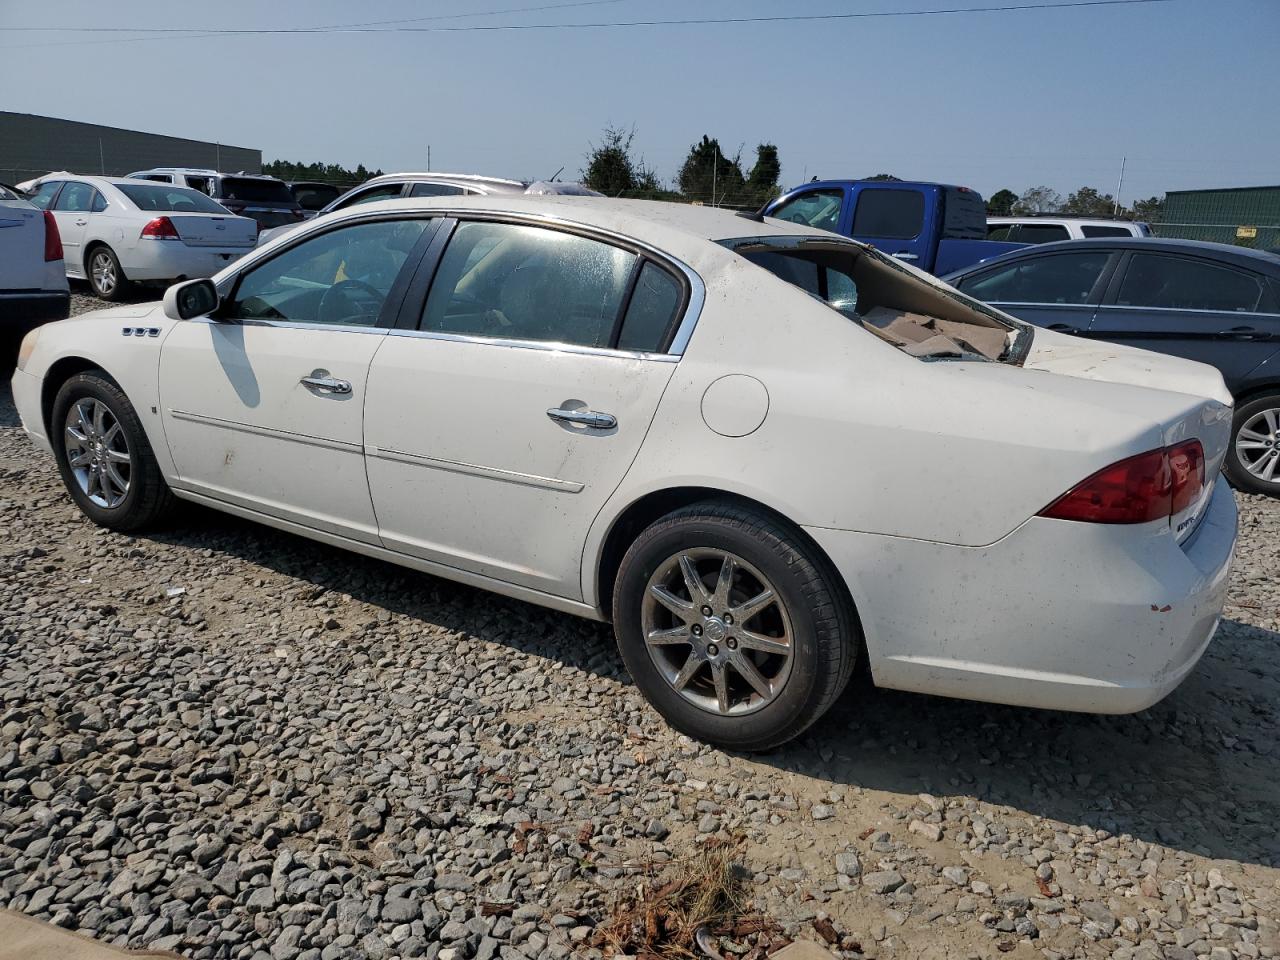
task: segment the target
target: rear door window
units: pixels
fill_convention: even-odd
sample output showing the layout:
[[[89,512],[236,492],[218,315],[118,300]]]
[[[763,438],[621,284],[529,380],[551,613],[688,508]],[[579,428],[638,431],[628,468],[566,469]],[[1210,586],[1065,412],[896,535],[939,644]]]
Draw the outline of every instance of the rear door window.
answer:
[[[986,239],[993,241],[1010,241],[1012,232],[1014,225],[1010,224],[992,224],[988,226]]]
[[[1195,259],[1157,254],[1139,253],[1132,255],[1116,299],[1116,305],[1156,308],[1229,312],[1270,312],[1275,309],[1263,279],[1258,275]]]
[[[966,278],[959,283],[958,289],[979,300],[987,302],[1060,304],[1083,304],[1088,302],[1091,293],[1108,262],[1110,255],[1106,250],[1032,257],[1004,265]]]
[[[1129,228],[1119,226],[1093,225],[1082,225],[1081,231],[1084,238],[1114,237],[1126,237],[1134,235]]]
[[[412,185],[408,196],[415,197],[431,197],[464,195],[467,191],[463,187],[450,184],[420,182]]]
[[[683,298],[683,290],[680,284],[669,272],[649,260],[642,266],[622,323],[617,345],[618,349],[645,352],[658,352],[663,348],[679,311]]]
[[[768,215],[782,220],[831,231],[838,231],[840,215],[844,196],[842,188],[812,190],[793,197],[779,205]]]
[[[1070,233],[1066,226],[1059,224],[1033,224],[1024,223],[1014,225],[1008,238],[1011,241],[1029,244],[1038,244],[1070,239]]]
[[[855,210],[852,232],[854,236],[900,239],[913,239],[919,235],[923,226],[925,207],[924,194],[917,190],[864,188],[859,193]]]
[[[81,182],[69,181],[58,197],[54,209],[58,211],[71,212],[90,212],[92,208],[95,192],[94,188],[88,184]]]
[[[397,198],[401,196],[405,184],[398,182],[384,184],[358,192],[354,192],[348,195],[338,203],[335,209],[346,209],[358,205]]]

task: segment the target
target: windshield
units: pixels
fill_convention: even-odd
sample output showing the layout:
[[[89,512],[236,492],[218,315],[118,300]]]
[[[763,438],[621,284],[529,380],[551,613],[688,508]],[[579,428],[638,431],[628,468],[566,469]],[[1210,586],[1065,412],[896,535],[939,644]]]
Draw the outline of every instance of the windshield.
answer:
[[[221,198],[234,201],[260,203],[278,203],[292,206],[296,202],[285,183],[275,179],[226,176],[221,180]]]
[[[171,212],[206,213],[230,215],[230,211],[205,195],[193,189],[155,183],[139,183],[115,184],[116,188],[121,192],[141,210],[151,212]]]

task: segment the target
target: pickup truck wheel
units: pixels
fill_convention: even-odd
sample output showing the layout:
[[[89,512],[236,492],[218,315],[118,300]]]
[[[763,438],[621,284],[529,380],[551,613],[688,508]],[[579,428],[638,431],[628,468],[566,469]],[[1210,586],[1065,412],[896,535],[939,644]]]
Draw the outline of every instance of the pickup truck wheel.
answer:
[[[615,585],[613,613],[620,652],[636,684],[659,713],[679,732],[726,748],[753,751],[771,749],[799,735],[825,712],[848,683],[862,639],[831,566],[803,541],[799,532],[763,513],[727,502],[707,501],[675,511],[644,530],[624,556]]]
[[[130,281],[126,278],[117,258],[113,251],[105,245],[100,245],[91,249],[87,259],[86,274],[93,292],[101,299],[108,301],[118,301],[128,293],[131,287]]]
[[[81,511],[94,522],[109,529],[126,532],[153,526],[171,510],[174,498],[162,475],[136,411],[124,392],[101,371],[90,371],[74,376],[61,386],[55,398],[50,423],[51,441],[64,484]]]
[[[1233,485],[1244,491],[1280,497],[1280,393],[1272,393],[1251,400],[1235,409],[1233,420],[1231,441],[1224,463],[1224,471]]]

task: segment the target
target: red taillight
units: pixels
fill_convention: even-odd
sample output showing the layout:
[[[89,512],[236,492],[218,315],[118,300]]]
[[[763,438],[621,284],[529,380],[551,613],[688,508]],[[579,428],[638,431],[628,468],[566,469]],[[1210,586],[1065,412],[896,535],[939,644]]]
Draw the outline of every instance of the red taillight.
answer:
[[[1172,497],[1171,514],[1176,515],[1195,504],[1199,498],[1205,482],[1204,452],[1200,441],[1192,440],[1170,447],[1168,452],[1172,481]]]
[[[1192,505],[1198,498],[1204,482],[1204,462],[1202,444],[1196,439],[1170,447],[1152,451],[1122,460],[1102,470],[1085,480],[1042,511],[1039,516],[1057,519],[1108,524],[1143,523],[1170,517]]]
[[[44,210],[43,217],[45,225],[44,248],[44,258],[45,262],[64,260],[64,253],[56,220],[50,211]]]
[[[140,237],[161,240],[180,240],[179,234],[171,220],[164,215],[150,220],[142,229]]]

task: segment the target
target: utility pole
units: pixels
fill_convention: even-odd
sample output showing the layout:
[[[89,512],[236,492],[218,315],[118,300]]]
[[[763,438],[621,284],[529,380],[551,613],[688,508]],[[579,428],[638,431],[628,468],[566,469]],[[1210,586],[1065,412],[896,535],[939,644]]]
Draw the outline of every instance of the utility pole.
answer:
[[[106,176],[103,142],[101,137],[99,137],[100,167],[101,175]]]
[[[717,206],[716,198],[717,190],[718,157],[713,152],[713,186],[711,196],[711,206]]]
[[[1118,215],[1120,204],[1120,196],[1124,180],[1126,158],[1122,156],[1119,179],[1115,199],[1113,210],[1113,216]]]
[[[221,172],[220,149],[220,142],[216,142],[215,147],[215,156],[216,158],[215,167],[217,171]]]
[[[429,143],[427,146],[427,172],[431,172],[431,148]]]

